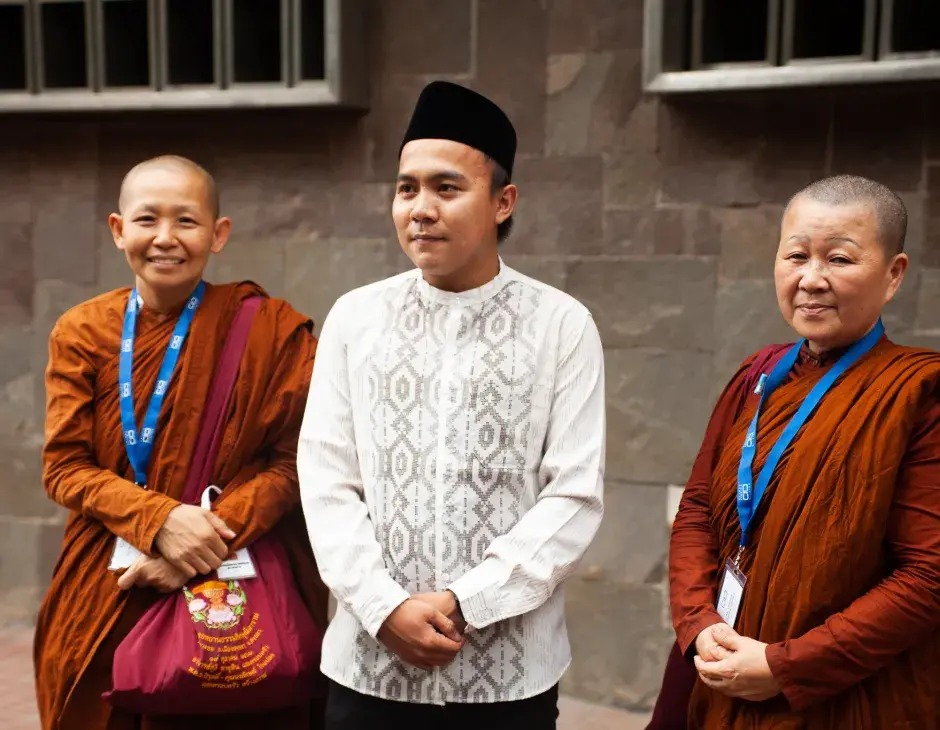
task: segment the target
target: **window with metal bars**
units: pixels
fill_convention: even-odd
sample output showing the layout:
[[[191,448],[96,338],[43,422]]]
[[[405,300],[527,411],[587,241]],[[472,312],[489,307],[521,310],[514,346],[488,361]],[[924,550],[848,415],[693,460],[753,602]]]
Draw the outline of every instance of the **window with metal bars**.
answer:
[[[0,112],[14,111],[322,105],[362,107],[366,101],[361,0],[0,0]]]
[[[713,0],[646,0],[644,80],[647,91],[666,93],[672,92],[905,81],[940,78],[940,0]]]

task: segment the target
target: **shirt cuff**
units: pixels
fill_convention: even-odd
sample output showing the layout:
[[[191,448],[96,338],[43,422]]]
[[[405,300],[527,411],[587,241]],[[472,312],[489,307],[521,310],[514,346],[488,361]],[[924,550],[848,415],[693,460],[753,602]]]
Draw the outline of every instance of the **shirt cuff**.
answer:
[[[372,638],[376,639],[380,630],[391,613],[403,603],[411,597],[409,593],[387,575],[374,589],[372,595],[367,598],[355,612],[364,628]]]
[[[812,695],[804,690],[795,680],[788,671],[787,642],[778,642],[772,644],[768,644],[765,650],[765,657],[771,672],[792,710],[796,712],[801,712],[814,704]]]
[[[711,626],[725,622],[717,612],[708,610],[701,613],[693,622],[685,624],[677,629],[677,638],[682,654],[688,658],[692,658],[689,654],[690,647],[694,647],[695,642],[700,633]]]
[[[141,523],[142,531],[140,535],[135,535],[129,542],[142,552],[152,557],[159,555],[154,544],[157,536],[165,523],[171,511],[183,503],[157,492],[148,492],[148,509],[152,509],[152,514]],[[135,485],[134,489],[141,489]]]
[[[497,587],[499,583],[495,565],[484,562],[469,571],[447,587],[457,597],[464,620],[471,629],[482,629],[501,619],[502,615],[500,610],[501,600]]]

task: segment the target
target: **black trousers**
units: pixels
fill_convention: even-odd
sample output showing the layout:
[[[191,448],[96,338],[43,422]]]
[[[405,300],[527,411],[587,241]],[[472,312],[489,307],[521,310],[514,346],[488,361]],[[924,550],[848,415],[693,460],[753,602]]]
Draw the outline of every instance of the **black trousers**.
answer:
[[[410,730],[555,730],[558,713],[558,685],[541,694],[522,700],[491,703],[456,703],[439,706],[386,700],[356,692],[331,681],[327,703],[325,730],[396,730],[400,728]]]

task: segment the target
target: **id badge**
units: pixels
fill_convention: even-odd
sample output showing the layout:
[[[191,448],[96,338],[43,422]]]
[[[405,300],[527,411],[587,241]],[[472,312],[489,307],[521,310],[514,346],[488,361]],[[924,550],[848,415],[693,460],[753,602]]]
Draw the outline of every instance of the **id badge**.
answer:
[[[747,578],[735,565],[732,561],[727,560],[719,588],[716,610],[725,623],[734,628],[743,598],[744,590]]]
[[[127,569],[131,567],[134,563],[142,554],[139,550],[120,537],[116,538],[114,547],[108,567],[108,571],[114,571]]]
[[[216,572],[218,579],[222,581],[235,580],[254,578],[257,576],[256,569],[246,547],[237,551],[233,557],[223,562]]]

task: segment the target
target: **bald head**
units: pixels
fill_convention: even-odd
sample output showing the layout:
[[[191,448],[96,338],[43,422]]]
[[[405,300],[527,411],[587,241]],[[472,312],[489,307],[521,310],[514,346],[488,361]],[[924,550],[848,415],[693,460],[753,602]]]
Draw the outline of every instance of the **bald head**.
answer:
[[[156,170],[167,171],[175,171],[198,178],[205,189],[207,203],[214,219],[218,219],[220,212],[220,204],[218,190],[214,179],[210,173],[193,161],[185,157],[173,155],[164,155],[144,161],[136,165],[125,175],[121,187],[119,201],[119,210],[123,214],[128,203],[134,184],[144,175],[148,172]]]
[[[906,236],[908,215],[904,203],[896,194],[884,185],[863,177],[851,175],[838,175],[817,181],[807,186],[792,197],[787,206],[788,210],[795,199],[807,199],[832,206],[855,205],[866,205],[873,211],[878,222],[879,237],[886,254],[890,258],[902,252]]]

